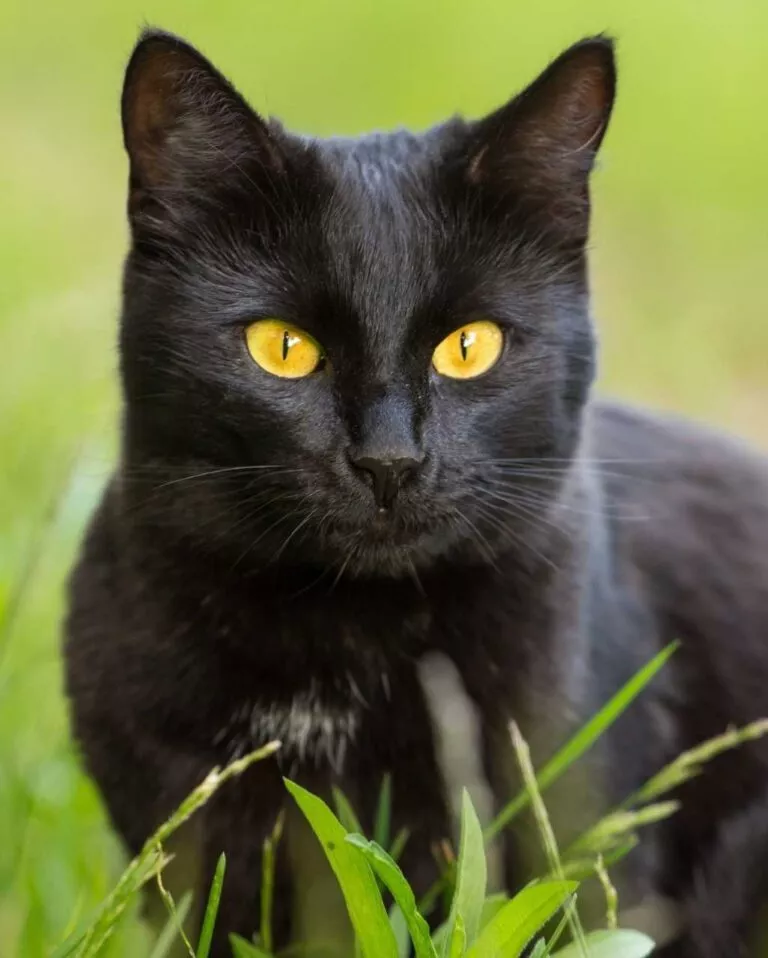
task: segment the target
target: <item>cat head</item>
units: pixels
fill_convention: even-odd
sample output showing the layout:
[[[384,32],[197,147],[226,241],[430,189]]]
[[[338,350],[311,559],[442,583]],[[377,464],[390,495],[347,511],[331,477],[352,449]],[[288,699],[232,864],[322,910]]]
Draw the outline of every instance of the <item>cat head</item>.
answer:
[[[292,134],[259,116],[200,53],[173,36],[151,31],[142,37],[128,65],[122,103],[124,138],[130,162],[129,210],[132,244],[125,269],[120,359],[126,407],[123,464],[126,493],[137,498],[156,527],[254,563],[302,563],[359,575],[399,575],[447,558],[481,561],[531,533],[524,524],[546,507],[576,449],[595,364],[584,255],[589,223],[588,179],[611,112],[615,83],[612,42],[598,36],[569,48],[524,91],[484,120],[453,119],[422,134],[404,132],[322,140]]]

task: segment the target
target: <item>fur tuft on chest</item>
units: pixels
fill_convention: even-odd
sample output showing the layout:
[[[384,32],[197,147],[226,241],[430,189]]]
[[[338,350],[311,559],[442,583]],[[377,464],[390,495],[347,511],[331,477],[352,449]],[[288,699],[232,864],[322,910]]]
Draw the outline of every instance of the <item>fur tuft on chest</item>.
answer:
[[[324,702],[314,689],[297,693],[289,702],[245,703],[234,713],[230,722],[215,735],[214,745],[225,746],[229,761],[240,757],[272,740],[278,740],[283,744],[277,758],[287,770],[306,763],[314,767],[329,766],[335,774],[341,774],[349,747],[353,743],[359,727],[359,717],[357,708]]]

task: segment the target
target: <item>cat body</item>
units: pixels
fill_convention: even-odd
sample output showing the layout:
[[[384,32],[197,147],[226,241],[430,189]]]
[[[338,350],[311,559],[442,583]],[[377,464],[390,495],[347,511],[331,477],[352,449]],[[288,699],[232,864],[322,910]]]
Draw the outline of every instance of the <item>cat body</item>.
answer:
[[[420,893],[438,874],[432,850],[453,831],[443,766],[421,668],[436,654],[451,662],[478,720],[483,771],[500,806],[518,786],[507,726],[517,720],[540,762],[660,649],[677,638],[682,646],[666,671],[550,800],[563,835],[574,835],[685,747],[764,713],[768,661],[761,647],[768,619],[768,465],[750,450],[687,425],[590,399],[595,360],[584,251],[589,215],[587,179],[614,101],[612,45],[601,37],[572,47],[520,96],[483,121],[454,120],[425,133],[317,141],[293,136],[258,117],[199,53],[172,36],[149,33],[128,65],[122,116],[132,173],[129,205],[133,242],[125,270],[121,349],[125,413],[121,460],[89,532],[74,579],[65,653],[75,732],[117,828],[133,852],[209,770],[276,738],[281,752],[227,787],[192,822],[187,879],[203,889],[222,850],[229,861],[214,954],[227,955],[229,931],[249,936],[258,927],[261,846],[287,802],[283,774],[326,796],[339,784],[369,828],[382,777],[393,777],[393,827],[410,830],[402,865]],[[684,810],[636,856],[626,878],[633,895],[659,891],[686,906],[717,849],[719,823],[762,804],[768,752],[757,744],[729,757],[686,790]],[[280,848],[276,905],[276,940],[301,937],[296,902],[310,897],[323,913],[328,882],[299,887],[309,843],[291,837]],[[270,375],[250,337],[254,326],[277,318],[286,327],[278,367],[297,343],[314,364],[305,376]],[[440,374],[437,348],[461,328],[459,366],[487,335],[495,358],[481,376]],[[515,888],[537,863],[537,838],[525,818],[505,844],[505,879]],[[728,914],[721,939],[740,948],[745,915]],[[716,955],[687,932],[674,955]]]

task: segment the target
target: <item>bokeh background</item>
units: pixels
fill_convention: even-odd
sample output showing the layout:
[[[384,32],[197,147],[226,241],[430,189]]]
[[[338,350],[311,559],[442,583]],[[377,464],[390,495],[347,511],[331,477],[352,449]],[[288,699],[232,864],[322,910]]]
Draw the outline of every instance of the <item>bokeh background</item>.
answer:
[[[198,44],[261,109],[310,134],[346,133],[402,125],[424,127],[458,110],[476,116],[504,101],[562,48],[585,34],[606,30],[619,38],[620,78],[618,107],[594,183],[593,285],[602,341],[602,388],[633,400],[692,414],[768,446],[768,5],[762,0],[648,0],[641,3],[552,0],[377,0],[69,0],[65,3],[0,0],[0,954],[28,958],[49,954],[56,941],[107,892],[123,861],[94,792],[80,771],[68,735],[58,647],[66,571],[115,450],[118,423],[115,340],[121,258],[125,248],[124,193],[126,174],[117,109],[123,67],[139,28],[147,21],[179,32]],[[149,953],[139,921],[130,915],[108,954],[134,957]]]

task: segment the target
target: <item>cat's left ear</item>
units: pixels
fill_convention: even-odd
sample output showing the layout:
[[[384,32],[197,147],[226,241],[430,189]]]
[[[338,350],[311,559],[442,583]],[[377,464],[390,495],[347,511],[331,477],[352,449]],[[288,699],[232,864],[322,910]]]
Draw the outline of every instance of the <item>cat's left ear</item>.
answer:
[[[124,142],[130,161],[130,211],[137,211],[148,200],[165,209],[185,195],[200,194],[254,161],[270,175],[282,171],[283,158],[276,131],[258,116],[225,78],[193,47],[177,37],[161,31],[148,30],[140,38],[127,67],[122,98],[122,115]]]
[[[580,41],[564,52],[524,91],[503,107],[476,124],[466,176],[470,183],[512,193],[516,202],[542,211],[567,238],[578,241],[586,237],[588,222],[588,177],[607,128],[615,96],[616,76],[613,43],[610,39],[600,36]]]

